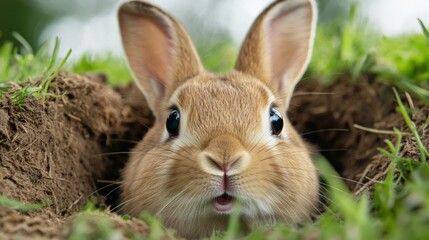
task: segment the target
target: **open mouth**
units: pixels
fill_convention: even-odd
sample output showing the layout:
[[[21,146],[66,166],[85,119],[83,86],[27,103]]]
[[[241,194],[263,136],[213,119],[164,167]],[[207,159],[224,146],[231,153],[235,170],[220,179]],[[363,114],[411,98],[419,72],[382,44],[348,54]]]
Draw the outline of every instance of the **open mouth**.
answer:
[[[224,193],[224,194],[218,197],[214,198],[213,203],[215,210],[220,213],[229,213],[232,211],[234,200],[235,200],[233,196],[227,195],[229,194]]]

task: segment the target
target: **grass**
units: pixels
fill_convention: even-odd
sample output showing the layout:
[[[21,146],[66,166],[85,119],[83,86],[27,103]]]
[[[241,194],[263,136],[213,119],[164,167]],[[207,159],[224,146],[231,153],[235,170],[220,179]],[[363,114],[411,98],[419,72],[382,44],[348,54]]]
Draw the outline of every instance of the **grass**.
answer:
[[[312,76],[316,76],[324,82],[329,83],[337,80],[339,75],[349,73],[352,77],[352,81],[356,81],[360,74],[369,68],[375,61],[374,57],[377,50],[376,46],[379,41],[379,37],[368,28],[366,23],[361,21],[358,17],[358,5],[353,5],[350,11],[348,20],[340,19],[335,20],[330,24],[318,26],[313,56],[309,68],[308,75]]]
[[[276,239],[299,239],[315,237],[322,239],[426,239],[429,235],[429,168],[428,162],[429,154],[421,139],[424,134],[428,134],[429,115],[424,125],[418,127],[410,117],[415,109],[403,103],[400,97],[406,91],[429,106],[429,33],[425,24],[419,20],[423,33],[389,38],[380,36],[357,18],[358,5],[353,5],[348,21],[337,21],[330,25],[325,25],[318,28],[315,50],[307,76],[317,78],[326,83],[332,83],[345,76],[351,76],[351,81],[356,81],[364,75],[375,75],[377,81],[388,82],[398,88],[393,90],[398,104],[397,110],[402,116],[408,128],[402,131],[393,129],[384,133],[394,136],[394,140],[385,140],[386,146],[377,150],[391,160],[385,180],[377,183],[373,194],[363,193],[359,198],[349,191],[326,160],[321,156],[315,161],[322,176],[326,181],[331,203],[329,210],[322,214],[314,224],[307,224],[297,230],[281,225],[268,229],[259,229],[242,238],[254,240],[271,238]],[[0,101],[2,94],[8,93],[8,99],[18,106],[22,106],[25,98],[31,96],[43,99],[50,96],[49,87],[53,78],[64,65],[67,58],[60,61],[57,56],[59,45],[58,39],[52,54],[47,54],[47,48],[43,47],[35,53],[21,36],[15,35],[22,45],[18,48],[9,42],[0,47]],[[132,80],[124,61],[113,56],[101,57],[83,56],[79,61],[66,67],[76,73],[92,72],[104,72],[113,86]],[[88,222],[94,220],[84,216],[76,219],[70,239],[114,239],[118,233],[108,218],[101,217],[94,230],[88,229]],[[214,54],[205,53],[202,48],[198,48],[205,67],[212,71],[223,72],[232,67],[237,51],[231,43],[217,44],[209,48],[218,49]],[[24,211],[36,211],[45,205],[42,204],[25,204],[0,196],[0,205]],[[240,231],[238,214],[233,214],[227,233],[214,235],[212,239],[235,239]],[[158,239],[163,231],[161,224],[149,215],[145,214],[141,217],[152,227],[148,239]],[[411,158],[403,155],[404,142],[417,146],[419,157]],[[84,211],[100,211],[95,205],[87,205]],[[131,234],[133,239],[142,239],[138,236]],[[370,131],[378,131],[371,129],[364,129]],[[124,215],[125,220],[130,218]]]
[[[56,97],[48,91],[52,81],[64,65],[71,53],[70,49],[63,60],[58,62],[58,53],[60,45],[58,37],[56,39],[52,55],[48,56],[46,53],[46,49],[44,46],[35,54],[28,43],[19,34],[15,34],[15,36],[20,42],[22,46],[21,50],[16,49],[9,43],[4,44],[0,49],[0,61],[3,65],[0,74],[2,77],[0,80],[0,102],[1,104],[3,94],[8,93],[8,97],[12,104],[16,105],[22,108],[25,99],[30,96],[43,99],[47,97]]]
[[[411,120],[410,115],[413,111],[405,106],[396,90],[394,90],[398,105],[398,111],[403,117],[408,127],[406,136],[395,128],[392,132],[396,135],[395,142],[386,139],[386,148],[379,148],[380,152],[391,160],[385,180],[376,184],[372,195],[365,193],[358,197],[351,193],[328,162],[323,156],[318,156],[316,161],[319,171],[326,182],[331,203],[329,210],[322,214],[315,223],[306,225],[299,229],[293,229],[281,225],[268,230],[264,229],[258,230],[243,238],[248,240],[269,239],[305,239],[309,238],[326,239],[426,239],[429,235],[429,231],[427,227],[429,220],[429,167],[427,163],[428,151],[421,143],[421,132]],[[409,141],[418,146],[420,150],[420,158],[414,160],[403,156],[402,145],[405,140]]]
[[[39,203],[25,204],[19,201],[3,196],[0,195],[0,207],[5,207],[17,210],[23,212],[30,212],[39,210],[49,205],[49,203],[50,202],[46,201]]]
[[[419,21],[423,34],[404,35],[393,37],[383,37],[377,33],[368,24],[357,17],[358,5],[354,4],[350,10],[349,19],[345,20],[341,19],[335,21],[331,24],[319,26],[315,45],[315,49],[311,63],[307,72],[307,77],[320,79],[322,82],[329,83],[335,82],[342,76],[351,76],[351,81],[355,81],[364,74],[373,74],[377,76],[377,80],[388,82],[396,86],[401,90],[409,92],[422,101],[429,104],[429,69],[428,65],[429,61],[429,38],[428,31],[424,23],[420,19]]]
[[[109,55],[103,57],[97,56],[83,55],[78,61],[74,63],[69,67],[72,72],[79,73],[102,73],[108,76],[108,81],[112,86],[128,83],[132,81],[132,77],[126,63],[124,59]]]
[[[420,137],[415,125],[408,114],[407,110],[402,102],[396,89],[394,89],[394,93],[399,106],[399,110],[398,110],[402,115],[416,142],[420,151],[421,162],[427,163],[426,162],[426,161],[429,157],[429,153],[428,151],[423,144]]]
[[[93,213],[83,212],[76,217],[73,221],[72,228],[68,237],[69,240],[95,239],[107,239],[111,240],[116,239],[120,239],[121,237],[120,232],[115,229],[110,219],[106,216],[101,213]]]
[[[216,41],[212,41],[206,42],[202,44],[197,44],[197,49],[198,53],[201,58],[202,63],[205,68],[213,72],[224,73],[230,71],[233,67],[235,63],[236,58],[238,54],[238,49],[231,39],[226,38],[221,41],[220,40]]]
[[[429,192],[421,190],[429,188],[425,187],[418,192],[416,191],[414,179],[428,179],[429,167],[424,157],[427,153],[427,149],[423,147],[421,149],[420,159],[409,159],[402,156],[402,144],[404,137],[402,133],[395,129],[396,135],[396,143],[386,140],[387,150],[379,147],[379,151],[391,160],[388,173],[385,180],[376,185],[371,202],[366,194],[356,199],[349,193],[345,194],[344,189],[338,191],[332,188],[331,193],[333,210],[341,216],[342,226],[338,233],[334,233],[327,238],[338,236],[341,238],[372,239],[380,238],[385,239],[402,239],[405,237],[413,239],[420,234],[429,234],[425,227],[429,218],[429,205],[420,205],[420,201],[428,202]],[[407,123],[410,132],[413,133],[414,139],[407,139],[417,144],[419,143],[420,136],[414,124],[411,122],[409,114],[396,91],[394,89],[398,104],[398,110],[402,115]],[[330,185],[333,186],[332,181],[337,179],[329,179]],[[414,198],[419,200],[412,203],[410,200]],[[408,230],[412,228],[416,229],[412,233]],[[333,214],[328,212],[324,214],[328,216]],[[357,235],[351,236],[349,231]],[[325,175],[325,178],[330,177]]]

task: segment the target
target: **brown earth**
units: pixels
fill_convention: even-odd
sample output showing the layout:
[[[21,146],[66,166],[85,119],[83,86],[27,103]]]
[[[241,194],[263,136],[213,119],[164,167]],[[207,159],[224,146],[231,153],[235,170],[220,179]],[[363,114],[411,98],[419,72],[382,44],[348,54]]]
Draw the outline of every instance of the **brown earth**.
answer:
[[[118,231],[118,236],[131,238],[133,234],[147,235],[149,231],[145,223],[137,219],[125,220],[113,213],[79,213],[89,197],[98,197],[97,202],[115,206],[118,200],[117,193],[120,171],[127,158],[127,153],[142,137],[153,120],[142,95],[132,86],[123,87],[115,91],[108,87],[103,76],[81,76],[62,72],[55,80],[50,88],[57,97],[43,101],[32,98],[25,99],[23,110],[11,105],[5,95],[0,106],[0,195],[15,199],[25,203],[48,202],[47,206],[34,212],[23,212],[0,206],[0,239],[63,239],[76,232],[83,221],[91,226],[95,224],[92,219],[107,219]],[[390,87],[363,77],[358,83],[354,85],[345,80],[330,86],[326,86],[310,81],[304,82],[298,89],[293,99],[289,113],[291,119],[305,138],[331,162],[336,169],[347,181],[350,188],[358,194],[364,190],[371,190],[375,181],[383,179],[389,160],[377,152],[376,147],[385,145],[382,141],[393,136],[376,134],[358,129],[355,124],[381,130],[390,130],[395,127],[404,132],[408,132],[402,118],[395,110],[396,104]],[[423,123],[429,113],[429,109],[418,102],[414,102],[416,110],[412,118],[418,123]],[[404,155],[416,156],[416,146],[409,136],[403,143]],[[429,147],[429,138],[426,134],[422,139]],[[97,233],[91,232],[94,239]]]
[[[119,167],[127,160],[127,155],[120,153],[129,151],[134,142],[141,138],[153,120],[141,94],[134,91],[127,91],[127,97],[123,97],[106,85],[103,76],[83,76],[61,73],[52,84],[52,90],[58,97],[43,101],[32,98],[25,99],[23,110],[12,106],[4,95],[0,110],[0,195],[28,203],[48,201],[48,206],[39,211],[24,213],[0,207],[0,238],[8,236],[12,239],[49,238],[55,239],[66,236],[68,232],[60,227],[70,220],[72,216],[79,212],[89,196],[97,196],[96,191],[99,180],[119,179]],[[146,234],[147,228],[142,228],[138,233]],[[128,141],[118,141],[125,138]],[[135,102],[140,104],[136,107]]]
[[[299,86],[295,94],[289,110],[289,116],[293,123],[304,138],[314,147],[315,151],[325,156],[337,171],[344,179],[349,188],[357,195],[366,190],[371,192],[376,182],[385,178],[390,160],[378,151],[378,147],[386,148],[385,140],[395,140],[395,136],[391,134],[372,133],[360,127],[368,128],[378,131],[391,131],[395,128],[404,133],[401,154],[405,156],[415,153],[411,158],[419,160],[419,151],[401,114],[396,111],[397,105],[393,92],[393,86],[374,80],[374,76],[367,75],[358,80],[356,84],[351,84],[349,78],[345,77],[331,85],[322,85],[314,81],[308,81]],[[425,122],[429,114],[429,109],[424,103],[411,99],[407,99],[403,93],[402,100],[407,107],[414,104],[412,118],[418,128],[425,126]],[[422,140],[425,146],[429,148],[429,138],[427,134],[422,136]]]

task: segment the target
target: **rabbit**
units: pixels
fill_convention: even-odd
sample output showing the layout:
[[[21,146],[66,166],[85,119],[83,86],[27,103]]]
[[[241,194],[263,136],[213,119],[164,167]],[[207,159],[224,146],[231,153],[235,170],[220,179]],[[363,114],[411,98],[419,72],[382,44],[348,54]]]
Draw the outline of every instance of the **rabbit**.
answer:
[[[121,211],[136,217],[143,212],[153,214],[166,227],[175,229],[178,235],[190,238],[201,238],[227,229],[230,215],[237,209],[241,223],[250,230],[279,223],[297,226],[307,221],[316,210],[318,202],[319,183],[317,170],[310,156],[310,150],[285,115],[295,86],[302,76],[310,60],[315,36],[317,9],[314,0],[278,0],[269,5],[257,18],[251,27],[240,49],[234,70],[226,74],[213,74],[204,69],[192,41],[184,28],[173,16],[153,4],[139,0],[132,0],[119,6],[118,17],[122,42],[127,60],[137,86],[143,93],[156,119],[154,125],[132,151],[122,174],[121,193]]]

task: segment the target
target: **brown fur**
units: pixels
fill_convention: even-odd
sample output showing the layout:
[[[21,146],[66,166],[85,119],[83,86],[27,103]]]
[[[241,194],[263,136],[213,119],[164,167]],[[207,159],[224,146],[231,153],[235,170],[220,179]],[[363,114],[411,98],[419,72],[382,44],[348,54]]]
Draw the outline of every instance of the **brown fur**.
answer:
[[[318,198],[318,180],[316,171],[305,145],[284,115],[284,129],[280,137],[272,136],[269,121],[269,109],[273,105],[282,113],[286,112],[291,92],[306,66],[311,52],[314,30],[314,3],[309,0],[277,1],[268,7],[257,19],[243,45],[236,66],[237,70],[222,76],[204,72],[189,38],[181,25],[165,12],[147,3],[135,1],[123,5],[119,11],[120,26],[126,53],[137,82],[144,92],[157,119],[155,125],[133,151],[123,174],[122,195],[122,212],[138,216],[143,210],[155,214],[168,227],[175,228],[180,235],[193,238],[208,236],[214,231],[226,230],[229,216],[213,211],[212,200],[223,193],[219,188],[224,172],[228,175],[231,187],[227,191],[241,203],[241,219],[251,228],[278,223],[298,224],[308,219],[310,214],[315,211]],[[290,31],[288,37],[304,40],[302,46],[292,39],[291,49],[278,43],[278,38],[285,38],[276,26],[283,26],[288,19],[294,19],[294,24],[302,26],[304,33],[298,33],[298,38]],[[168,139],[165,124],[171,105],[177,106],[181,114],[180,133],[176,139]],[[311,18],[302,20],[293,18],[296,7],[306,8],[306,13],[297,15]],[[293,55],[284,57],[264,52],[266,48],[276,48],[279,52]],[[289,71],[288,78],[277,76],[283,71]],[[147,41],[154,43],[148,49],[142,42]],[[146,30],[139,30],[137,23]],[[286,58],[284,65],[279,61]],[[154,93],[154,85],[159,91]],[[147,63],[149,55],[152,61]],[[295,32],[300,30],[292,27]]]

